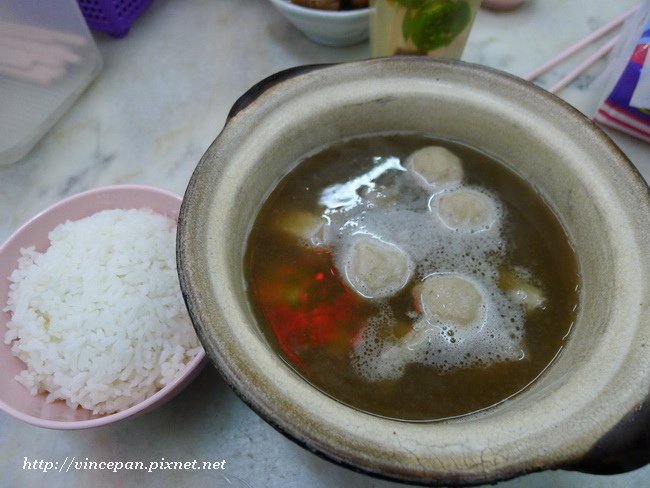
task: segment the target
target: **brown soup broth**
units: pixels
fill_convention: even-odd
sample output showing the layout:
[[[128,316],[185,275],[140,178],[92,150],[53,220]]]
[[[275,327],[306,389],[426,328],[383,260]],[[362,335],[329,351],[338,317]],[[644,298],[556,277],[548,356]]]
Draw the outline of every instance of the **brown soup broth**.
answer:
[[[345,404],[373,414],[401,420],[428,421],[468,414],[494,405],[522,390],[543,372],[562,348],[576,316],[580,281],[576,259],[565,231],[555,215],[531,185],[501,163],[476,150],[458,143],[412,134],[366,136],[337,143],[303,159],[276,187],[261,208],[249,236],[246,258],[247,281],[252,305],[261,330],[271,346],[306,381]],[[543,305],[524,314],[521,359],[455,368],[444,371],[429,364],[409,363],[400,377],[369,381],[354,368],[351,359],[353,348],[369,318],[383,306],[354,292],[339,275],[330,248],[308,246],[277,222],[296,221],[293,215],[303,215],[307,212],[319,216],[327,212],[320,202],[324,190],[332,185],[351,181],[392,157],[399,158],[401,165],[413,151],[429,145],[445,146],[462,160],[464,173],[462,184],[480,186],[498,198],[503,208],[502,234],[507,248],[501,269],[526,269],[544,295]],[[413,294],[406,289],[380,302],[390,307],[395,324],[377,333],[399,337],[409,333],[413,325]],[[421,188],[411,188],[398,196],[424,212],[427,208],[428,195]],[[386,171],[374,180],[377,184],[406,184],[404,168]]]

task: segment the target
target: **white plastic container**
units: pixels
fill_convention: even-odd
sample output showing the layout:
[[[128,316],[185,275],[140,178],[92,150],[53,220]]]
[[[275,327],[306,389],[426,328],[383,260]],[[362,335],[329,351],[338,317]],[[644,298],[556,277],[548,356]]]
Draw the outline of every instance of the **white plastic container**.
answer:
[[[101,57],[78,6],[76,0],[58,0],[54,2],[39,2],[19,0],[4,0],[0,5],[0,165],[13,163],[23,158],[71,105],[100,71],[102,64]]]

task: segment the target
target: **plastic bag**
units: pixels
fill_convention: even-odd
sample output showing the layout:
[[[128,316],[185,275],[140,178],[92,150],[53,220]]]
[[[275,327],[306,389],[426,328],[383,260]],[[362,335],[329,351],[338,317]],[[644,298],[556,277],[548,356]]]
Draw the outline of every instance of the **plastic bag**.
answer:
[[[650,142],[650,0],[646,0],[638,12],[629,19],[624,26],[620,41],[614,52],[612,61],[603,75],[606,95],[600,104],[593,118],[599,124],[613,128]]]

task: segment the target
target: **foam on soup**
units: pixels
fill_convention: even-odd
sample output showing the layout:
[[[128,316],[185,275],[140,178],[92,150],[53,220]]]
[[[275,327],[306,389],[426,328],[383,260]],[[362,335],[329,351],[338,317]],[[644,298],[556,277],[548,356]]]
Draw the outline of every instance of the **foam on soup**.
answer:
[[[531,186],[501,163],[465,146],[418,135],[377,135],[344,141],[303,159],[278,185],[261,209],[250,234],[247,253],[248,282],[254,311],[270,344],[305,379],[339,401],[371,413],[406,420],[432,420],[466,414],[494,405],[520,391],[544,370],[560,350],[575,317],[578,302],[579,274],[571,245],[558,219]]]

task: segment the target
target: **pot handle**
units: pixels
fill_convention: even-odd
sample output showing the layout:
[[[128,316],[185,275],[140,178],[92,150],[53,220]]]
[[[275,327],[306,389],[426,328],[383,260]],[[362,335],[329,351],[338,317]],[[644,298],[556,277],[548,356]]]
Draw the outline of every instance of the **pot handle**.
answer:
[[[325,67],[331,66],[333,64],[315,64],[311,65],[306,65],[289,68],[278,72],[262,80],[253,86],[237,99],[230,111],[227,117],[226,123],[244,109],[252,103],[265,92],[274,86],[287,80]]]
[[[617,474],[631,471],[644,466],[650,462],[650,392],[645,400],[631,411],[613,428],[597,441],[591,450],[577,462],[566,468],[593,474]]]

